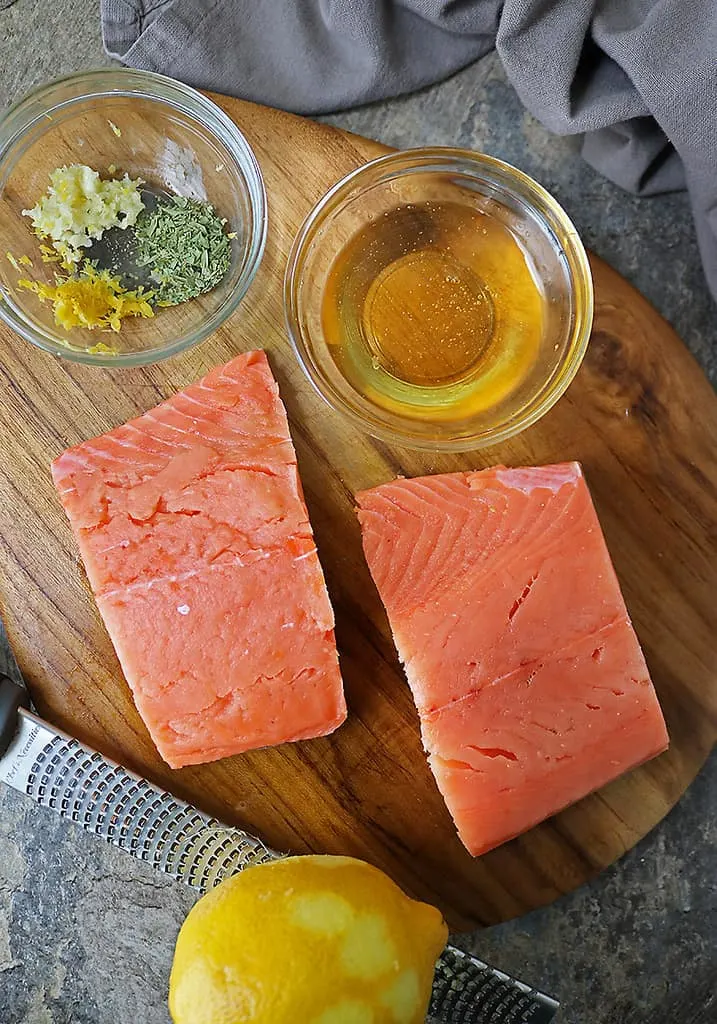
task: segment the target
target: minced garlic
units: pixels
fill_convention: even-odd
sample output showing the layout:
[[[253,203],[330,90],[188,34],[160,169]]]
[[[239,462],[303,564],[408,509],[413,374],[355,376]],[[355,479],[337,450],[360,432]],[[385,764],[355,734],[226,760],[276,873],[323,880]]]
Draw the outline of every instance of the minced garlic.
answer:
[[[124,289],[119,280],[107,271],[98,271],[87,261],[77,277],[63,278],[56,276],[56,286],[23,279],[18,281],[18,287],[32,291],[43,301],[50,300],[53,304],[56,325],[69,331],[76,327],[119,331],[122,319],[129,316],[154,317],[154,312],[148,300],[153,296],[140,288],[133,292]]]
[[[59,167],[50,174],[50,186],[47,192],[32,209],[23,210],[23,215],[31,219],[35,233],[41,238],[50,240],[53,248],[61,257],[64,265],[77,265],[83,257],[82,249],[87,248],[109,228],[116,227],[124,229],[133,226],[144,206],[140,193],[141,179],[132,180],[126,173],[122,179],[102,180],[98,172],[84,164]]]

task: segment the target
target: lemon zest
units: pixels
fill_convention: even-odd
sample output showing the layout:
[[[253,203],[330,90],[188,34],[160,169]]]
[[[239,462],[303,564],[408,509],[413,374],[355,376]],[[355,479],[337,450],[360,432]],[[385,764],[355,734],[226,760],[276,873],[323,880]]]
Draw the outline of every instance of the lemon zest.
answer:
[[[62,258],[56,251],[47,245],[42,244],[39,246],[43,263],[60,262]]]
[[[88,353],[93,354],[107,354],[114,355],[118,354],[118,350],[114,347],[108,345],[103,342],[100,342],[87,349]]]
[[[43,302],[52,301],[56,325],[68,331],[79,328],[119,331],[122,319],[132,316],[151,318],[155,315],[149,300],[153,294],[140,288],[133,291],[125,289],[117,277],[113,277],[108,271],[98,271],[87,261],[76,277],[61,278],[58,274],[54,286],[21,278],[17,283],[18,287],[31,291]]]

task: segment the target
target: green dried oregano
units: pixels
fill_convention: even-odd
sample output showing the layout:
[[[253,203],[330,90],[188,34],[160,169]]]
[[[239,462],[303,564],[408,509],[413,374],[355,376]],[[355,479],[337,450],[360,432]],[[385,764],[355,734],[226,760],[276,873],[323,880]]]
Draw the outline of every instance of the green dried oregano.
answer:
[[[138,265],[149,268],[154,283],[155,301],[160,305],[175,305],[192,299],[214,288],[223,278],[230,266],[231,254],[230,236],[225,233],[224,222],[216,214],[211,205],[180,196],[174,196],[167,199],[160,199],[153,209],[145,209],[138,218],[135,227]]]

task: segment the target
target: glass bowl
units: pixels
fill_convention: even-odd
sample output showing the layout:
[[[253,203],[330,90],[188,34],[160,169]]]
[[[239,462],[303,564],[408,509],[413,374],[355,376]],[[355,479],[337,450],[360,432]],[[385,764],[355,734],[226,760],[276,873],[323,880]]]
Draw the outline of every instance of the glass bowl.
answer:
[[[175,80],[151,73],[122,69],[81,73],[43,85],[11,108],[0,122],[0,317],[19,335],[47,352],[82,363],[116,366],[151,363],[196,345],[219,327],[236,310],[260,264],[266,238],[266,198],[260,169],[249,144],[234,123],[208,98]],[[105,177],[115,173],[143,179],[150,191],[176,193],[211,203],[237,237],[232,240],[231,266],[217,288],[181,305],[157,309],[154,319],[124,318],[119,332],[73,328],[70,332],[56,326],[51,302],[41,303],[34,293],[16,287],[19,276],[53,285],[56,265],[40,261],[39,242],[22,210],[33,207],[48,188],[50,172],[59,166],[86,163]],[[112,347],[113,353],[88,351],[100,342]],[[9,251],[16,261],[25,256],[20,273],[5,256]]]
[[[462,451],[491,445],[517,434],[543,416],[566,390],[582,362],[592,325],[593,291],[588,258],[575,228],[553,196],[518,169],[488,156],[455,148],[429,148],[394,153],[369,162],[339,181],[308,215],[293,244],[285,275],[284,298],[288,333],[303,371],[324,400],[372,435],[391,442],[429,450]],[[422,370],[449,358],[460,360],[444,377],[406,375],[404,369],[413,357]],[[402,364],[391,352],[400,344]],[[463,349],[472,351],[463,367]]]

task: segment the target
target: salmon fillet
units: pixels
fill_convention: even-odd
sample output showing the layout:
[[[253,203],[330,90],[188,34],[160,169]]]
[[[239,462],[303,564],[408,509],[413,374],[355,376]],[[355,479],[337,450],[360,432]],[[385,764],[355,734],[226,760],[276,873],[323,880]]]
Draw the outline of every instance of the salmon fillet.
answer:
[[[254,748],[325,735],[343,723],[346,712],[333,629],[334,621],[303,497],[285,411],[263,351],[241,355],[136,420],[64,452],[52,465],[53,479],[77,541],[98,606],[141,715],[162,757],[173,768],[210,761]]]
[[[357,495],[366,558],[386,610],[420,717],[423,741],[431,767],[464,844],[476,856],[513,837],[666,748],[668,738],[661,710],[628,614],[581,468],[574,463],[535,468],[486,470],[396,481]]]

